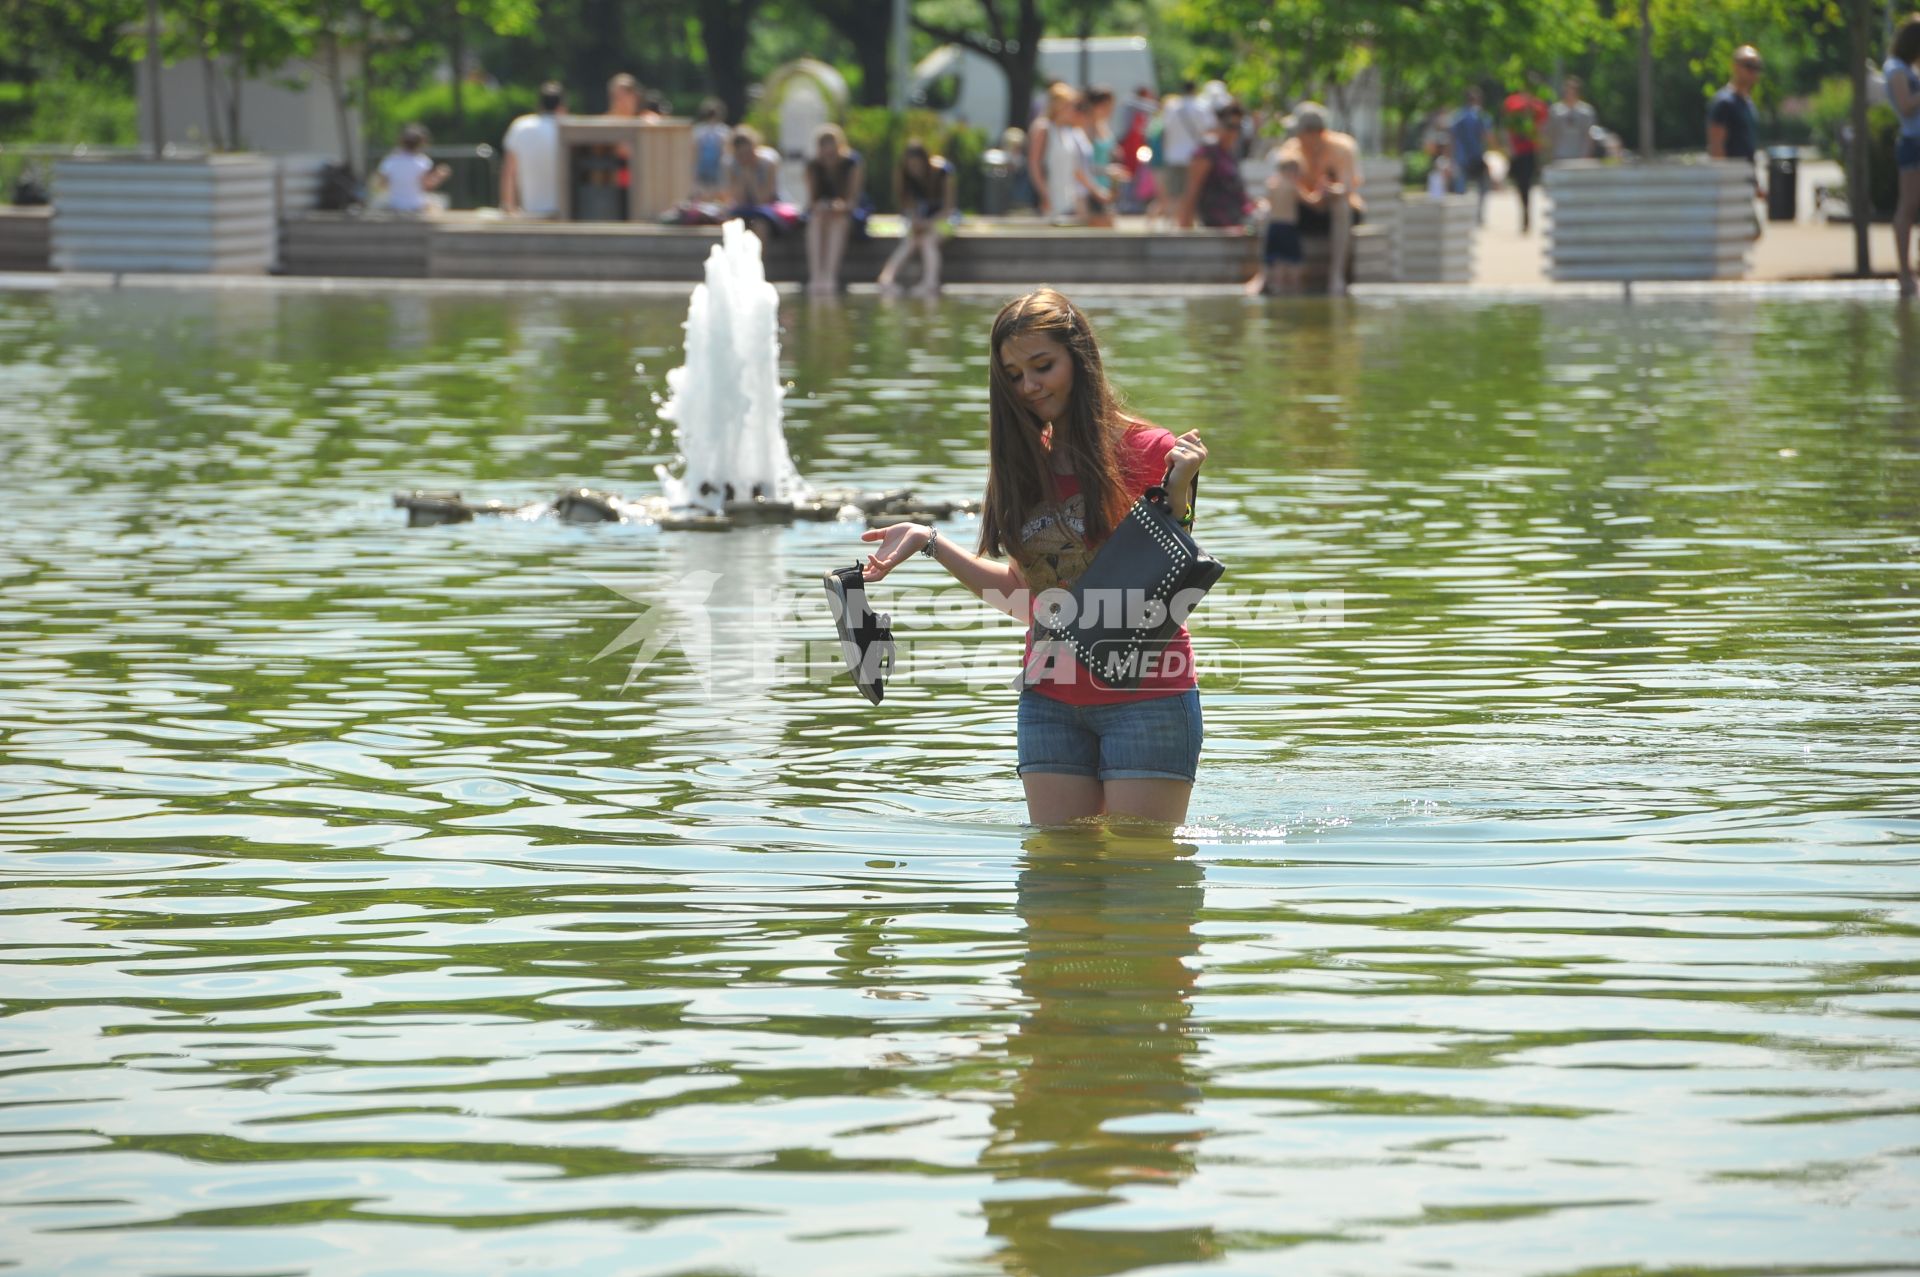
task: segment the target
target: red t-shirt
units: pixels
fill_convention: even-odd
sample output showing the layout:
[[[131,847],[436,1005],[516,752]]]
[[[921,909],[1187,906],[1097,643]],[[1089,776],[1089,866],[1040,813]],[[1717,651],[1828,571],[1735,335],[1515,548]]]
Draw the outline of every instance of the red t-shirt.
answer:
[[[1502,122],[1510,136],[1512,153],[1517,156],[1537,153],[1539,140],[1549,118],[1549,108],[1544,101],[1526,92],[1514,92],[1504,100]]]
[[[1050,674],[1031,684],[1034,691],[1063,703],[1080,706],[1106,705],[1180,694],[1197,685],[1189,632],[1182,626],[1158,656],[1159,669],[1145,676],[1134,690],[1113,688],[1100,681],[1067,652],[1055,665]],[[1170,431],[1144,422],[1121,435],[1121,459],[1128,496],[1134,500],[1165,477],[1169,455],[1177,441]],[[1076,475],[1053,474],[1057,500],[1065,501],[1081,492]],[[1026,641],[1026,661],[1031,664],[1034,631],[1030,625]]]

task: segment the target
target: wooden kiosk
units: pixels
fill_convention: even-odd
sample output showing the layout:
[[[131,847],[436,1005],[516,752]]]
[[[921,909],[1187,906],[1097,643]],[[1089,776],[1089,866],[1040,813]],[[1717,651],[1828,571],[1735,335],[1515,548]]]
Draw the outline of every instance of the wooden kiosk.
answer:
[[[564,115],[560,117],[561,173],[558,216],[561,221],[653,222],[691,196],[695,165],[691,121],[681,118],[652,120]],[[628,184],[621,185],[621,172],[631,175]]]

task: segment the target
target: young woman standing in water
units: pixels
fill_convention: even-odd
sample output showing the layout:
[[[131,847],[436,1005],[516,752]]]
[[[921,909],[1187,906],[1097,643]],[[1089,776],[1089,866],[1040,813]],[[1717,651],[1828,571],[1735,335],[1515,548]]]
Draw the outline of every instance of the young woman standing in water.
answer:
[[[1055,290],[1043,288],[1006,304],[994,321],[990,339],[989,471],[978,553],[971,553],[925,525],[899,524],[863,534],[879,544],[864,566],[864,580],[876,582],[914,553],[926,553],[974,593],[1014,599],[1017,618],[1032,622],[1032,599],[1050,588],[1070,586],[1137,498],[1173,470],[1167,488],[1173,510],[1190,512],[1195,475],[1207,454],[1197,430],[1180,436],[1125,413],[1105,374],[1100,349],[1086,316]],[[1202,719],[1188,633],[1183,627],[1166,647],[1161,667],[1130,691],[1108,687],[1070,659],[1040,670],[1032,660],[1018,710],[1018,758],[1031,822],[1048,826],[1103,815],[1178,825],[1185,818],[1202,742]]]

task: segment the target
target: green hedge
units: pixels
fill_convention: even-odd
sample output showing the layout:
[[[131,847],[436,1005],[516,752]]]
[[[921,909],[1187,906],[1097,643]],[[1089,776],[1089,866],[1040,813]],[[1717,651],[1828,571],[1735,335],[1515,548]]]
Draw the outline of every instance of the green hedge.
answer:
[[[1868,114],[1869,174],[1870,202],[1875,218],[1891,218],[1897,203],[1897,174],[1894,155],[1899,121],[1892,107],[1882,104],[1871,107]],[[1848,166],[1850,158],[1840,140],[1851,119],[1852,89],[1848,77],[1840,76],[1824,80],[1809,104],[1808,118],[1813,130],[1815,143],[1839,160],[1844,171]]]
[[[930,111],[910,110],[901,116],[883,107],[851,109],[844,125],[851,145],[862,154],[866,162],[867,190],[877,210],[897,213],[894,196],[895,169],[908,141],[917,139],[953,163],[958,181],[957,207],[976,211],[981,205],[984,187],[982,157],[986,148],[985,133],[978,129],[952,124]]]
[[[129,87],[107,76],[91,77],[50,77],[28,83],[12,82],[0,86],[0,142],[63,146],[79,145],[129,147],[138,145],[136,102]],[[0,203],[10,203],[17,180],[31,166],[44,182],[51,167],[47,160],[0,154]]]
[[[50,78],[34,81],[29,85],[8,85],[8,114],[12,117],[0,139],[19,143],[80,144],[107,146],[133,146],[138,144],[137,106],[131,89],[108,76],[88,78]]]
[[[1895,150],[1899,126],[1898,116],[1890,106],[1882,104],[1870,107],[1868,118],[1869,171],[1868,184],[1872,214],[1876,219],[1890,220],[1897,206],[1897,174]],[[1839,156],[1843,171],[1847,172],[1848,190],[1853,188],[1848,154]]]
[[[377,93],[368,122],[368,149],[370,156],[381,156],[394,144],[401,128],[413,122],[426,126],[436,144],[488,143],[498,149],[513,118],[538,110],[537,88],[490,88],[468,84],[463,87],[463,119],[455,122],[451,84],[436,83],[408,94]]]

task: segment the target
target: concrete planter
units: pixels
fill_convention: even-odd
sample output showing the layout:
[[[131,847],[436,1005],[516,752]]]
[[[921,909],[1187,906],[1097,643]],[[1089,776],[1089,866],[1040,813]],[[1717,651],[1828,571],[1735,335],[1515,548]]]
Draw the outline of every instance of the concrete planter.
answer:
[[[1404,166],[1399,159],[1369,155],[1360,161],[1363,180],[1361,191],[1366,203],[1365,221],[1355,229],[1352,274],[1353,283],[1391,283],[1401,279],[1399,256],[1399,224]]]
[[[1548,168],[1545,181],[1551,200],[1549,269],[1555,280],[1695,280],[1739,278],[1747,274],[1756,229],[1753,168],[1742,161],[1697,161],[1623,165],[1592,161],[1565,162]]]
[[[45,271],[50,269],[50,239],[51,209],[44,207],[0,207],[0,271]]]
[[[271,157],[239,154],[156,160],[126,159],[71,159],[55,164],[52,258],[56,271],[264,273],[273,262],[276,246],[276,164]]]
[[[332,155],[316,153],[284,154],[275,158],[278,214],[282,219],[302,215],[318,209],[323,172],[335,159]]]
[[[1398,277],[1403,282],[1472,282],[1476,231],[1476,196],[1451,195],[1436,199],[1418,196],[1400,201],[1396,234]]]

